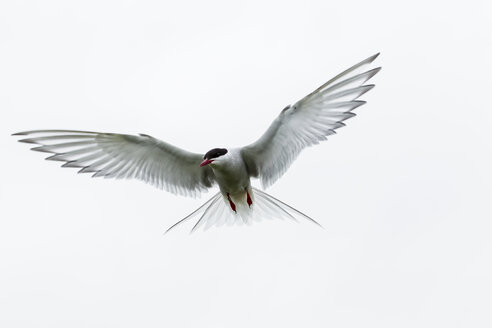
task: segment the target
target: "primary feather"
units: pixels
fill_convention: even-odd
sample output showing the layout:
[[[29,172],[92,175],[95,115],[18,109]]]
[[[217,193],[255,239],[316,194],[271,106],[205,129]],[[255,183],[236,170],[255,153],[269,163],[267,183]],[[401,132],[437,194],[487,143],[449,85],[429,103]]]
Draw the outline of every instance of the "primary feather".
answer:
[[[186,151],[147,135],[132,135],[65,130],[37,130],[17,133],[15,135],[30,136],[18,141],[40,145],[31,149],[37,151],[53,154],[46,159],[65,162],[62,166],[80,168],[79,173],[93,173],[93,177],[118,178],[135,178],[177,194],[195,196],[206,190],[214,184],[214,176],[211,168],[207,167],[198,167],[202,159],[202,155]]]
[[[282,176],[303,149],[324,140],[330,135],[335,134],[336,129],[345,126],[344,121],[354,116],[353,110],[366,103],[357,99],[373,88],[373,84],[363,85],[381,69],[375,68],[358,74],[354,74],[358,69],[372,63],[379,54],[376,54],[355,65],[333,78],[299,101],[283,110],[266,131],[255,143],[242,148],[241,153],[251,176],[259,177],[264,188],[271,185]]]

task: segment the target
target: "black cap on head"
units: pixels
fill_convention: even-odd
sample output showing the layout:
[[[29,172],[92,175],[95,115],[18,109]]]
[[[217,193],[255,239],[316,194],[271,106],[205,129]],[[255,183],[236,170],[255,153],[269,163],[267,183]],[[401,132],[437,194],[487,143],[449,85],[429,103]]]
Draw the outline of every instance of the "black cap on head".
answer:
[[[204,155],[204,159],[211,159],[216,158],[220,156],[224,155],[228,152],[227,149],[223,148],[215,148],[209,151]]]

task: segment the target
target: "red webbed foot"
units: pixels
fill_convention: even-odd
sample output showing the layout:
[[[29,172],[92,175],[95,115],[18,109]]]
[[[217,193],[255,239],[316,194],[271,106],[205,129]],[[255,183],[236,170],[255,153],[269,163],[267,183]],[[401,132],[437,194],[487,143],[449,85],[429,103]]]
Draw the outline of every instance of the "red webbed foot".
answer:
[[[252,200],[248,191],[246,189],[247,199],[247,203],[250,208],[252,204]]]
[[[236,206],[232,200],[231,201],[230,195],[231,194],[227,193],[227,198],[228,198],[231,209],[236,213],[237,213],[236,208]]]

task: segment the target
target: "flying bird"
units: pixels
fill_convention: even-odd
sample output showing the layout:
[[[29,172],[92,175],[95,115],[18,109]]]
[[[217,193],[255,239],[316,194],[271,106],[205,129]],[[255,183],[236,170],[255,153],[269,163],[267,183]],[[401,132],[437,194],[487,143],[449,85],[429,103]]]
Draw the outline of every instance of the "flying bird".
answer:
[[[192,213],[171,226],[168,231],[183,222],[198,217],[191,231],[204,227],[238,224],[247,224],[263,218],[287,218],[295,220],[300,217],[317,222],[308,216],[268,194],[251,186],[251,178],[258,178],[265,189],[281,177],[304,148],[317,144],[345,125],[346,120],[356,115],[352,111],[366,102],[358,99],[375,86],[365,83],[380,71],[380,67],[365,70],[378,57],[378,53],[345,70],[297,102],[284,108],[266,131],[255,143],[239,148],[213,148],[204,154],[192,153],[145,134],[133,135],[67,130],[38,130],[15,133],[14,136],[28,136],[18,141],[38,145],[31,150],[52,154],[45,159],[64,162],[63,167],[79,168],[79,173],[93,173],[93,177],[116,178],[135,178],[179,195],[196,196],[217,184],[220,191]]]

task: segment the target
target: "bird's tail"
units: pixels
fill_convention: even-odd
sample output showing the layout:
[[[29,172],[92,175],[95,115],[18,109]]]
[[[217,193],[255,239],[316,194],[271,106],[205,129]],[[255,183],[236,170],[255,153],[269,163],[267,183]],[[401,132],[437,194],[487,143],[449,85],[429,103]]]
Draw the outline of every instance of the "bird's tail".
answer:
[[[200,229],[206,230],[213,226],[220,227],[220,226],[249,225],[256,221],[260,221],[264,219],[289,219],[297,222],[300,219],[306,219],[316,224],[321,227],[321,225],[312,218],[292,207],[272,196],[256,188],[252,188],[253,203],[250,207],[246,202],[235,202],[235,211],[230,207],[229,199],[220,192],[216,194],[192,213],[174,224],[166,230],[166,233],[180,224],[193,219],[198,218],[191,230],[190,233]]]

